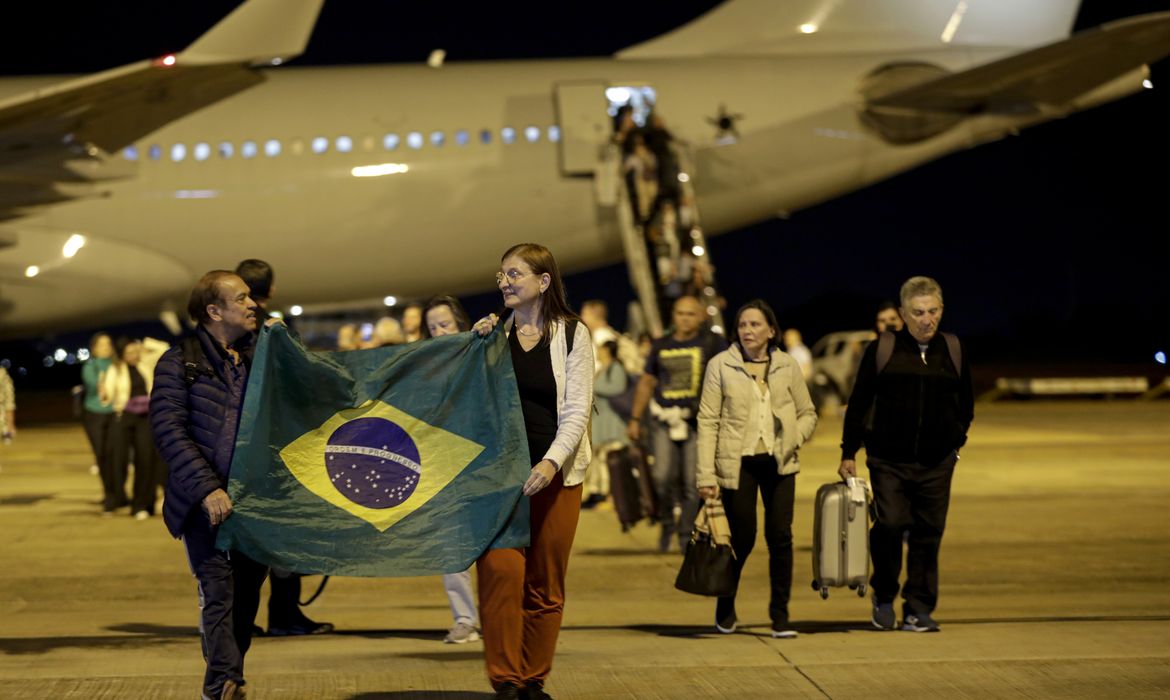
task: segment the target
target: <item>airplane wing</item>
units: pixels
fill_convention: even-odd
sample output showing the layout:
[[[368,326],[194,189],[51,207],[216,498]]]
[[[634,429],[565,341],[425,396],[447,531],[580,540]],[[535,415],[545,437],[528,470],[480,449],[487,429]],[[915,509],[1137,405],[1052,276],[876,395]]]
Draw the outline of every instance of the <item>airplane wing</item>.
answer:
[[[1077,98],[1120,77],[1170,55],[1170,11],[1130,18],[1107,24],[1058,42],[958,73],[935,78],[909,87],[891,85],[889,92],[871,91],[866,95],[866,106],[871,109],[961,115],[1063,111]]]
[[[57,185],[73,182],[89,182],[129,174],[116,167],[101,167],[120,149],[172,121],[264,81],[264,75],[257,67],[277,65],[302,53],[324,0],[247,0],[179,55],[144,61],[71,80],[0,101],[0,219],[19,215],[22,208],[72,198]]]

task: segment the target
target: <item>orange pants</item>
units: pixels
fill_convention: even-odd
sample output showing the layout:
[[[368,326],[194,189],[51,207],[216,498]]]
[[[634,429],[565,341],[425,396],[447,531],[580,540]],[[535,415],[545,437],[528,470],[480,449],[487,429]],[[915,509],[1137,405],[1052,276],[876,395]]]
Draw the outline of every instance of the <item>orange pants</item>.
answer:
[[[571,548],[577,526],[581,500],[581,486],[563,487],[563,476],[558,473],[547,487],[531,498],[530,526],[531,534],[530,544],[527,548],[491,549],[484,553],[477,561],[478,588],[487,674],[494,688],[507,681],[521,687],[532,681],[543,683],[550,673],[557,639],[561,625],[565,598],[564,583]]]

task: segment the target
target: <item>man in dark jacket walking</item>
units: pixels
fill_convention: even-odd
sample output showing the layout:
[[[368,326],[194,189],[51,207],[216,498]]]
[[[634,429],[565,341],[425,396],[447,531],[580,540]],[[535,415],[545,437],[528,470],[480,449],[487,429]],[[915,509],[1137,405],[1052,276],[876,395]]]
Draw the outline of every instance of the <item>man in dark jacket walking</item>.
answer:
[[[938,556],[947,514],[953,472],[973,418],[973,394],[970,370],[957,337],[937,331],[944,307],[940,285],[928,277],[912,277],[901,288],[901,312],[906,327],[895,333],[887,332],[866,348],[846,412],[839,472],[843,479],[856,475],[855,454],[864,443],[877,516],[869,537],[873,562],[873,625],[887,631],[897,627],[893,604],[899,590],[904,535],[908,532],[907,577],[903,588],[903,630],[922,632],[939,631],[939,626],[931,617],[938,599]]]
[[[168,350],[157,363],[150,407],[151,426],[159,452],[169,467],[163,516],[170,533],[184,542],[192,571],[197,581],[201,613],[200,628],[206,668],[202,697],[209,699],[241,698],[244,694],[243,659],[251,641],[251,629],[259,603],[260,587],[268,570],[239,551],[221,551],[214,546],[218,527],[232,513],[232,502],[226,490],[258,320],[256,307],[243,280],[232,272],[220,270],[206,273],[191,291],[187,311],[198,325],[194,339]]]

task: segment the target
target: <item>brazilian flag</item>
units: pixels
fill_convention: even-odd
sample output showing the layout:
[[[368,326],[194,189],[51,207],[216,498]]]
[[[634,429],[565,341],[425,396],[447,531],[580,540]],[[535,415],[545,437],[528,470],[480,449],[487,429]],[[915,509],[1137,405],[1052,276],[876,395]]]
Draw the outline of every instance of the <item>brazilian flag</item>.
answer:
[[[501,331],[484,338],[468,332],[405,345],[348,352],[310,352],[279,324],[261,330],[247,387],[229,481],[233,512],[220,528],[217,547],[240,550],[260,562],[299,572],[359,576],[413,576],[464,571],[489,547],[515,547],[528,545],[528,500],[520,494],[530,470],[524,426],[508,345]]]

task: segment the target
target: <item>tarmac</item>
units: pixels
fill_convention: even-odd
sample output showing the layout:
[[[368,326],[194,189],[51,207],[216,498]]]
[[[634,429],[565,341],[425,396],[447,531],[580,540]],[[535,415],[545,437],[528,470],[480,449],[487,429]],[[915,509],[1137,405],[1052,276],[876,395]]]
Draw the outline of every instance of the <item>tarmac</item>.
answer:
[[[983,403],[957,471],[942,556],[938,635],[877,631],[869,624],[870,604],[847,589],[835,589],[826,601],[811,589],[812,498],[819,484],[836,480],[840,420],[824,419],[803,454],[795,507],[796,569],[791,611],[800,638],[773,641],[767,622],[767,556],[762,538],[747,563],[739,597],[740,631],[729,636],[713,633],[713,601],[679,592],[672,587],[681,556],[656,553],[657,531],[644,524],[623,535],[611,509],[584,511],[571,560],[565,621],[547,690],[555,698],[1168,698],[1170,687],[1170,402],[1099,402]],[[170,538],[159,518],[100,517],[98,478],[87,471],[92,460],[80,425],[22,428],[15,443],[0,450],[0,698],[196,698],[202,674],[195,590],[180,544]],[[247,659],[248,698],[429,699],[490,697],[479,643],[441,644],[451,616],[438,577],[406,579],[333,578],[308,615],[335,623],[339,633],[314,637],[257,639]],[[320,578],[306,578],[306,596]]]

